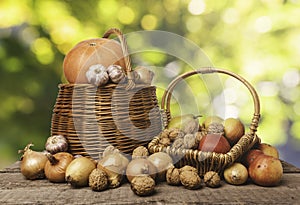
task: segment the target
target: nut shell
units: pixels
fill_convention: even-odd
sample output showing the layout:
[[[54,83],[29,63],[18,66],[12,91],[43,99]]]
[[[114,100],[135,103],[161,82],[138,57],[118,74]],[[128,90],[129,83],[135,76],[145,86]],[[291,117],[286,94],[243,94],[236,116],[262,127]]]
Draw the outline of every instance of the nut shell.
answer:
[[[217,172],[212,171],[208,171],[210,172],[205,173],[204,178],[204,182],[206,185],[207,186],[213,188],[219,187],[220,185],[220,181],[221,181],[220,177]]]
[[[147,175],[140,175],[142,176],[137,176],[132,179],[131,184],[131,190],[137,195],[141,196],[145,196],[153,194],[155,190],[155,183],[154,179]]]
[[[108,179],[107,175],[104,171],[97,168],[95,168],[91,173],[89,176],[89,185],[93,191],[100,191],[105,190],[108,186]]]
[[[166,176],[166,180],[169,185],[179,185],[181,184],[180,177],[180,170],[177,168],[176,168],[172,167],[174,168],[169,168],[167,171]]]
[[[185,188],[190,189],[196,189],[200,188],[201,184],[201,179],[198,174],[193,171],[184,171],[180,173],[180,179],[181,183]]]

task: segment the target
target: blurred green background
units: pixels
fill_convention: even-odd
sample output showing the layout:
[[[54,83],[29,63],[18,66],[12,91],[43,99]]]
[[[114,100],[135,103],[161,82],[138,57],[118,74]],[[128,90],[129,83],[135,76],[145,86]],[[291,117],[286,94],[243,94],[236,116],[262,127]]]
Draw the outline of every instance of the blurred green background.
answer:
[[[62,63],[65,55],[77,42],[90,38],[101,37],[106,30],[112,27],[120,28],[124,33],[148,30],[159,30],[171,32],[184,37],[201,47],[214,65],[238,73],[247,79],[256,89],[260,97],[262,118],[259,127],[258,134],[264,142],[270,143],[278,148],[281,158],[300,167],[300,161],[298,157],[300,153],[300,33],[300,0],[259,0],[249,1],[227,0],[222,1],[212,0],[170,0],[154,1],[150,0],[136,1],[94,0],[23,0],[19,1],[11,0],[0,0],[0,145],[0,169],[19,159],[18,150],[23,148],[28,142],[34,142],[34,150],[43,150],[45,141],[50,134],[51,114],[58,90],[57,85],[65,81],[62,70]],[[232,112],[247,122],[252,114],[252,103],[242,89],[232,90],[234,83],[225,80],[222,89],[224,95],[229,95],[228,112]],[[189,69],[187,65],[173,58],[162,54],[149,53],[135,57],[150,64],[163,69],[167,64],[169,69],[174,65],[183,66],[174,74],[179,74]],[[163,90],[158,90],[158,98],[162,95]],[[237,112],[235,108],[246,107]],[[200,93],[196,93],[201,97],[206,98]],[[207,101],[202,100],[204,106]]]

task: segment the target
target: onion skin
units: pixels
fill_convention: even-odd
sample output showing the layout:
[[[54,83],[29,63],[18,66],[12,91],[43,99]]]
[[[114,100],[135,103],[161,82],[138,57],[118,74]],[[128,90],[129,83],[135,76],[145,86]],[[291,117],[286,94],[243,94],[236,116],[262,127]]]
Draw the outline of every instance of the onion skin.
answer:
[[[69,183],[70,183],[72,187],[81,187],[88,186],[88,182],[90,173],[96,168],[96,165],[94,161],[86,157],[81,157],[73,160],[69,165],[66,170],[65,176],[65,180]]]
[[[152,162],[147,159],[141,158],[136,158],[129,162],[129,163],[126,170],[126,175],[129,182],[131,182],[134,177],[144,175],[149,175],[154,179],[156,178],[157,170],[155,166]]]
[[[49,153],[47,154],[48,160],[45,166],[45,173],[46,177],[49,181],[59,183],[61,182],[65,182],[65,173],[68,165],[72,162],[74,158],[72,157],[74,156],[69,153],[65,152],[60,152],[53,155]]]
[[[156,168],[158,172],[157,176],[157,180],[160,181],[165,181],[166,179],[166,173],[169,168],[173,168],[174,167],[172,158],[166,153],[162,152],[156,152],[158,153],[151,154],[148,158],[149,162],[150,160]]]
[[[24,178],[32,180],[36,179],[40,179],[45,177],[44,171],[45,165],[47,161],[47,158],[43,152],[37,152],[30,149],[31,146],[33,146],[33,144],[29,144],[23,149],[25,150],[20,150],[19,153],[24,152],[21,159],[21,163],[20,167],[21,173],[26,177]]]
[[[120,44],[116,41],[111,39],[101,38],[96,38],[94,39],[90,39],[80,42],[68,52],[64,59],[63,65],[64,73],[66,78],[69,83],[88,83],[87,79],[85,75],[90,66],[97,64],[100,64],[106,67],[114,64],[119,65],[125,69],[125,63],[123,57],[123,52]]]

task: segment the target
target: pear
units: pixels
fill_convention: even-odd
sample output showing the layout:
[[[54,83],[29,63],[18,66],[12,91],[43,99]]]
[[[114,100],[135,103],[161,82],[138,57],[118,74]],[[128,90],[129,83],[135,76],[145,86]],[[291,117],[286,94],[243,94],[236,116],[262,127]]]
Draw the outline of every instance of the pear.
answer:
[[[199,121],[198,119],[200,116],[201,115],[195,116],[192,114],[186,114],[184,115],[178,116],[171,118],[171,119],[167,127],[168,129],[175,128],[182,130],[185,134],[189,134],[197,132],[199,128]]]

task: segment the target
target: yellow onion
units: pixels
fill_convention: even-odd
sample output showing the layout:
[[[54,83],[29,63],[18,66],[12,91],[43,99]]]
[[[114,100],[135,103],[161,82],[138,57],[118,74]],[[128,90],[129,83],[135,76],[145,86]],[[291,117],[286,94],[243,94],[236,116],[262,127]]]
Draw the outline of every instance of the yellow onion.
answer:
[[[66,181],[71,184],[72,187],[81,187],[88,186],[88,182],[90,173],[96,168],[96,165],[94,161],[86,157],[81,157],[74,159],[69,165],[66,170],[65,177]]]
[[[72,162],[74,156],[69,153],[65,152],[60,152],[53,155],[49,153],[46,154],[48,160],[45,166],[45,174],[47,179],[52,182],[65,182],[65,173],[68,165]]]
[[[34,145],[31,143],[24,148],[24,150],[19,150],[19,153],[23,153],[22,157],[21,158],[21,163],[20,168],[21,172],[26,178],[27,179],[31,179],[31,180],[43,178],[45,177],[44,172],[44,168],[47,161],[47,158],[43,152],[37,152],[30,149],[31,145],[32,147]]]
[[[156,152],[158,153],[151,154],[148,158],[148,160],[152,162],[152,163],[156,168],[158,172],[157,176],[157,180],[160,181],[164,181],[166,178],[166,173],[169,168],[173,168],[174,167],[172,158],[166,153],[162,152]]]

